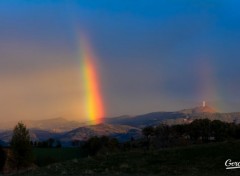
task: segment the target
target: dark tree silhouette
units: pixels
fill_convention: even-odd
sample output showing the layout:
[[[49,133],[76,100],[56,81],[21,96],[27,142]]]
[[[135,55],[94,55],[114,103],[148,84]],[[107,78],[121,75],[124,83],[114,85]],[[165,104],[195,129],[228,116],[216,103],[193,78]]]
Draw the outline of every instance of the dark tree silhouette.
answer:
[[[218,120],[214,120],[212,121],[208,119],[194,119],[191,123],[187,124],[181,124],[173,125],[161,124],[155,127],[151,126],[146,126],[148,127],[143,128],[142,133],[144,137],[140,141],[138,146],[144,149],[149,149],[150,146],[157,148],[186,145],[196,143],[205,143],[212,142],[216,141],[216,142],[235,139],[240,139],[240,124],[233,123],[229,123]],[[125,143],[125,146],[128,146],[128,143]],[[127,147],[124,148],[128,149]]]
[[[54,147],[59,148],[63,147],[62,146],[61,142],[58,140],[56,140],[56,146]]]
[[[32,165],[33,158],[32,147],[30,143],[30,137],[29,132],[26,127],[23,123],[19,122],[15,127],[13,131],[13,135],[11,141],[11,147],[13,154],[13,162],[14,166],[18,169],[29,166],[31,163]]]
[[[87,155],[92,155],[92,156],[97,154],[101,151],[102,152],[108,153],[110,152],[114,152],[114,151],[119,149],[119,143],[117,139],[115,138],[110,138],[106,136],[98,137],[99,136],[96,136],[92,137],[87,141],[85,143],[81,148],[84,150]]]
[[[188,133],[192,141],[196,142],[201,136],[201,130],[200,132],[201,126],[200,120],[196,119],[198,120],[195,120],[190,124],[188,129]]]
[[[171,129],[170,126],[169,126],[165,124],[162,124],[158,125],[155,129],[155,136],[160,140],[162,148],[163,147],[167,147],[169,144],[170,137],[171,133]]]
[[[154,135],[154,127],[150,126],[146,126],[148,127],[143,128],[142,133],[145,137],[149,139],[150,137],[150,136]]]
[[[212,122],[208,119],[202,119],[201,118],[200,123],[201,128],[199,129],[201,132],[202,141],[204,142],[208,142],[210,137],[211,137],[211,128],[210,123]]]
[[[174,138],[175,137],[176,138],[181,137],[185,135],[186,135],[187,129],[188,126],[185,124],[180,124],[182,125],[179,124],[171,126],[171,132]]]
[[[47,141],[48,143],[48,147],[51,148],[52,148],[55,141],[53,138],[49,138]]]
[[[225,140],[225,139],[227,136],[227,125],[226,123],[219,120],[215,120],[211,122],[211,132],[216,141],[221,141]]]
[[[144,140],[142,144],[144,148],[146,148],[148,151],[150,147],[150,137],[154,135],[155,131],[154,127],[150,126],[148,126],[142,129],[142,133],[146,138],[145,142]]]

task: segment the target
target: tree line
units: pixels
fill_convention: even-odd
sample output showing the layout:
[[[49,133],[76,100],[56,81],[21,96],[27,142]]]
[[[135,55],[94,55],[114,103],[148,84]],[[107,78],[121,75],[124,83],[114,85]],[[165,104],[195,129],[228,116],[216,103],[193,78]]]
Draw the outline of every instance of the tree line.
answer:
[[[142,133],[145,137],[146,146],[149,148],[151,146],[157,148],[164,147],[168,147],[181,145],[185,145],[202,143],[215,142],[219,142],[231,139],[240,139],[240,125],[233,123],[229,123],[218,120],[214,120],[212,121],[208,119],[197,119],[192,122],[188,124],[182,124],[174,125],[170,126],[166,124],[161,124],[157,126],[150,126],[143,128]]]
[[[61,142],[60,141],[53,138],[49,138],[49,139],[42,141],[30,141],[31,146],[34,148],[61,148],[62,146]]]
[[[142,133],[143,137],[139,139],[132,138],[129,142],[121,143],[116,139],[105,136],[99,137],[95,136],[91,138],[81,145],[81,149],[84,150],[85,155],[107,154],[116,151],[127,151],[136,149],[140,149],[144,150],[165,148],[169,147],[182,146],[205,143],[214,142],[219,142],[227,140],[236,139],[240,139],[240,126],[239,124],[223,122],[219,120],[214,120],[212,121],[208,119],[197,119],[188,124],[169,125],[165,124],[160,124],[156,126],[148,126],[142,129]]]

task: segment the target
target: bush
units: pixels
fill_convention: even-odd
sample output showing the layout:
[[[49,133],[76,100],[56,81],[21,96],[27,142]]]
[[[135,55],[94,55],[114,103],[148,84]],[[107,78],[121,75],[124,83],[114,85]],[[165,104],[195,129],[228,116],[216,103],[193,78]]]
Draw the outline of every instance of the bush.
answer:
[[[119,144],[118,140],[114,138],[110,138],[106,136],[99,137],[96,136],[92,137],[87,141],[86,142],[82,147],[83,150],[85,150],[85,154],[93,156],[101,152],[102,153],[106,153],[113,152],[119,149]]]

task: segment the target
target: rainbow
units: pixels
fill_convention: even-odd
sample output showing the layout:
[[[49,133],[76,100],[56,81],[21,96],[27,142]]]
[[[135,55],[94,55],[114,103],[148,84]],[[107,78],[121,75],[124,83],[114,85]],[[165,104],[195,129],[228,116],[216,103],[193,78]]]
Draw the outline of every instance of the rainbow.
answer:
[[[216,111],[221,113],[225,106],[223,98],[221,95],[221,93],[220,86],[218,86],[218,82],[216,78],[214,64],[210,62],[211,60],[210,58],[205,56],[205,57],[200,59],[196,64],[197,64],[197,73],[198,79],[197,83],[198,85],[198,89],[197,91],[199,95],[199,101],[204,100],[206,100],[209,105],[210,103],[210,106],[213,106]]]
[[[84,113],[88,120],[90,124],[97,124],[102,123],[104,114],[104,107],[100,89],[98,74],[96,67],[96,58],[93,53],[90,46],[85,38],[81,38],[80,46],[80,50],[81,56],[80,55],[81,63],[81,69],[83,78],[84,86],[84,99],[85,113]]]

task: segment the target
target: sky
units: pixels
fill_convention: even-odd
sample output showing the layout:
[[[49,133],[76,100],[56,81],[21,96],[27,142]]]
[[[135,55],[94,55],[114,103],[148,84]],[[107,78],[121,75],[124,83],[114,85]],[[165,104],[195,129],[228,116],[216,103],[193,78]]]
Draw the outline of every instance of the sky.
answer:
[[[208,105],[213,107],[220,112],[240,111],[240,53],[239,49],[240,39],[240,2],[236,0],[205,0],[199,1],[183,0],[78,0],[1,0],[0,6],[0,119],[4,120],[25,119],[42,119],[60,117],[82,121],[87,119],[83,112],[85,108],[84,89],[86,83],[82,77],[83,69],[82,54],[84,50],[82,46],[87,43],[94,58],[94,66],[105,117],[113,117],[127,114],[134,115],[157,111],[174,111],[201,105],[201,101],[206,101]]]

